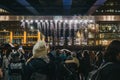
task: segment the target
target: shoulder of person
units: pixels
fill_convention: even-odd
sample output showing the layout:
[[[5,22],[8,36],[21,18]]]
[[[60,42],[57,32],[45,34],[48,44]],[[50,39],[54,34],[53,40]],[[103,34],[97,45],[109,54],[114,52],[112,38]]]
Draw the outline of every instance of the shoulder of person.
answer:
[[[41,67],[46,65],[46,63],[43,59],[39,58],[33,58],[28,62],[26,63],[27,65],[37,68],[41,66]]]
[[[104,64],[103,63],[102,68],[100,72],[104,74],[105,72],[105,74],[109,74],[110,73],[118,70],[119,72],[120,70],[120,64],[111,62],[108,62]]]
[[[43,59],[39,58],[31,58],[28,63],[43,63],[45,61]]]

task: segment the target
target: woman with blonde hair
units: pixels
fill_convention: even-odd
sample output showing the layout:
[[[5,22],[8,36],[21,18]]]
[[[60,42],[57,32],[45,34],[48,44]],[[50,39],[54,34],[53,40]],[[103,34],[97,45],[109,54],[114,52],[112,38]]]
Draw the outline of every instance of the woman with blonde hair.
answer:
[[[50,61],[48,55],[47,57],[48,51],[48,47],[47,47],[45,42],[43,41],[38,41],[33,47],[32,53],[33,51],[33,56],[29,59],[25,65],[24,69],[24,73],[25,77],[24,75],[24,80],[50,80],[49,74],[50,68],[49,70]],[[36,75],[37,73],[37,77]]]

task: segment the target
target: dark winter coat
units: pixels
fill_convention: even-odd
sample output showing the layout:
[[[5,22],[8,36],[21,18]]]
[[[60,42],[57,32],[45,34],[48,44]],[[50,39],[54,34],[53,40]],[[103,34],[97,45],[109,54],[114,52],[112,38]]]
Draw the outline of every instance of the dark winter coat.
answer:
[[[120,63],[112,63],[114,64],[110,64],[105,67],[101,70],[100,69],[99,76],[99,80],[120,80]]]
[[[51,72],[50,69],[49,64],[50,66],[50,63],[46,63],[43,59],[39,58],[34,58],[32,59],[26,64],[24,68],[24,72],[25,76],[24,75],[24,80],[30,80],[30,76],[33,74],[31,73],[38,72],[47,76],[47,80],[53,80],[51,79],[52,75],[51,77],[49,76]]]

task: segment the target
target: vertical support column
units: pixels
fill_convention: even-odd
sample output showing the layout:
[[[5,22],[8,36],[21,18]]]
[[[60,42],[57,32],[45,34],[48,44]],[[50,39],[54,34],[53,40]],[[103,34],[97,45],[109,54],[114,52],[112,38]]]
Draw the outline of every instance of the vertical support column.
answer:
[[[68,38],[69,36],[69,41],[70,45],[72,45],[72,41],[71,32],[72,28],[71,27],[73,20],[70,20],[68,26],[69,24],[69,34]]]
[[[38,41],[40,41],[41,39],[40,33],[41,34],[38,30]]]
[[[26,44],[26,31],[24,31],[24,36],[23,43]]]
[[[52,43],[53,47],[55,44],[55,33],[54,35],[55,31],[54,33],[55,25],[54,21],[51,21],[50,25],[51,29],[51,31]]]
[[[43,25],[43,31],[44,29],[43,35],[44,33],[43,37],[43,41],[46,41],[46,22],[44,20]]]
[[[57,27],[58,20],[55,20],[54,32],[54,36],[55,42],[54,40],[55,44],[56,46],[57,40],[57,29],[58,25]]]
[[[61,37],[61,29],[62,19],[59,23],[58,28],[58,36],[59,34],[58,41],[58,45],[60,45]]]
[[[10,31],[10,43],[12,43],[13,37],[13,33],[14,32]]]
[[[71,28],[71,34],[72,42],[72,46],[74,46],[74,23],[72,23]]]
[[[57,44],[59,47],[59,39],[60,35],[59,34],[59,29],[60,25],[59,27],[60,21],[58,21],[57,26]]]
[[[74,26],[74,36],[73,34],[74,41],[73,39],[74,45],[76,45],[76,43],[77,37],[76,37],[77,25],[78,21],[76,20],[75,19]]]
[[[49,32],[49,24],[48,20],[45,21],[46,27],[46,34],[45,37],[46,35],[45,40],[48,44],[48,40]]]
[[[99,39],[98,41],[99,36],[98,31],[99,33],[99,25],[95,23],[94,22],[95,28],[95,34],[96,32],[95,39],[95,43],[96,41],[95,45],[99,45]]]
[[[65,44],[64,42],[66,48],[68,46],[68,42],[69,32],[69,24],[68,20],[65,24],[65,31],[64,29],[65,33]]]
[[[66,41],[65,37],[66,39],[65,35],[66,25],[67,21],[64,21],[63,24],[63,37],[64,41],[63,39],[64,43],[63,42],[64,46],[65,48],[66,46]]]

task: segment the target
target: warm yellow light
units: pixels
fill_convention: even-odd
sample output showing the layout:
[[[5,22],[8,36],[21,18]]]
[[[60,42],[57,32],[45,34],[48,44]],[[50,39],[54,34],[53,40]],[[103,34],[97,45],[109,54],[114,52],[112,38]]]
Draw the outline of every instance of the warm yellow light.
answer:
[[[6,30],[7,29],[2,30],[5,32]]]
[[[77,37],[80,38],[81,34],[80,36],[79,30],[77,33]]]
[[[25,45],[26,41],[26,31],[24,31],[24,38],[23,42]]]

